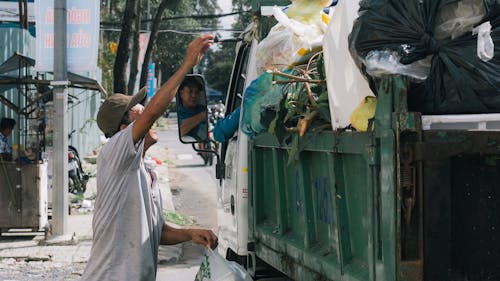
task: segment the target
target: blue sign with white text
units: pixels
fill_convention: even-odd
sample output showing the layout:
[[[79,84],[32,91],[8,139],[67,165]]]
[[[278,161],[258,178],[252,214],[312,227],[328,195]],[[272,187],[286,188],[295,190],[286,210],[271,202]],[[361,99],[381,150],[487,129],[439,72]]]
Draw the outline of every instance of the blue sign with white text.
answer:
[[[147,90],[147,97],[150,98],[153,96],[156,90],[155,84],[155,80],[156,80],[154,75],[155,73],[155,64],[153,63],[149,63],[148,71],[148,75],[146,84]]]

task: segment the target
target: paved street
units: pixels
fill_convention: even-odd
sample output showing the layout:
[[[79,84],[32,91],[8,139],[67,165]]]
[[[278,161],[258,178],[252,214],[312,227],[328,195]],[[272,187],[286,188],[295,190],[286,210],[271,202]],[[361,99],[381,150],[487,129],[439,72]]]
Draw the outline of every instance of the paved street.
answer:
[[[203,161],[192,148],[191,145],[179,143],[177,125],[175,115],[168,119],[168,120],[168,130],[164,131],[159,131],[160,136],[160,140],[155,149],[166,149],[168,158],[171,162],[168,169],[169,179],[169,183],[175,208],[178,213],[190,216],[194,219],[194,227],[211,228],[215,233],[217,229],[216,200],[216,186],[214,166],[204,166]],[[159,266],[157,280],[172,280],[172,276],[175,276],[175,280],[193,280],[196,273],[201,262],[202,248],[198,246],[187,243],[183,245],[183,254],[178,261],[162,263]]]

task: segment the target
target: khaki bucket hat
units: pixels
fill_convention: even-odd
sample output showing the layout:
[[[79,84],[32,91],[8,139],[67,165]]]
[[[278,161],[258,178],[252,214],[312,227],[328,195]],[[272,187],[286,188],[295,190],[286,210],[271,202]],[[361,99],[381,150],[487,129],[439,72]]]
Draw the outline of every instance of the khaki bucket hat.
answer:
[[[146,95],[146,89],[144,86],[139,92],[132,96],[116,93],[107,98],[100,107],[97,116],[97,122],[98,126],[105,135],[106,137],[110,137],[114,135],[119,129],[120,122],[127,111],[137,104],[141,102],[145,99]]]

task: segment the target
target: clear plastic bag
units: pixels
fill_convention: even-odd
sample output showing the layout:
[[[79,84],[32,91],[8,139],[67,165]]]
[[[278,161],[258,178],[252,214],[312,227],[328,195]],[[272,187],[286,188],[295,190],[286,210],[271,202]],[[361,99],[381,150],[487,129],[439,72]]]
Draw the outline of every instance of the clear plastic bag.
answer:
[[[473,35],[478,34],[477,50],[477,54],[480,59],[485,62],[491,60],[494,56],[494,44],[493,40],[491,36],[491,31],[492,27],[489,21],[484,23],[473,29]]]
[[[262,72],[271,69],[284,69],[291,65],[303,62],[312,51],[320,50],[322,46],[322,41],[324,33],[326,29],[326,24],[321,21],[321,11],[318,11],[318,20],[316,23],[308,24],[289,18],[285,13],[278,8],[274,6],[273,13],[278,22],[271,30],[266,38],[261,41],[257,47],[256,58],[257,69]]]
[[[366,67],[366,72],[373,77],[381,77],[388,74],[401,74],[420,80],[425,80],[430,72],[431,64],[431,56],[425,59],[421,60],[405,65],[400,62],[400,58],[397,53],[387,50],[382,51],[372,51],[367,54],[363,61]]]
[[[233,261],[229,261],[224,258],[217,253],[210,249],[207,249],[204,256],[204,260],[201,265],[199,270],[195,278],[195,281],[252,281],[252,279],[242,266]]]
[[[475,25],[477,25],[486,16],[486,9],[483,1],[471,0],[461,0],[447,5],[442,8],[439,13],[436,20],[436,26],[434,30],[434,37],[439,40],[447,38],[451,38],[452,40],[472,31]]]

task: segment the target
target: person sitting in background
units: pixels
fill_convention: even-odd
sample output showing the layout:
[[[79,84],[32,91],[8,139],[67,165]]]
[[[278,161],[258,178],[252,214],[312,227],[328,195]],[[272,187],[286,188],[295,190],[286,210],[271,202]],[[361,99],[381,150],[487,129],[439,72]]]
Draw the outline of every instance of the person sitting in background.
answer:
[[[229,140],[234,134],[239,127],[240,107],[237,107],[232,113],[224,118],[217,121],[214,127],[213,132],[214,139],[219,142],[225,142]]]
[[[0,122],[0,159],[6,160],[7,161],[11,161],[12,159],[12,147],[9,145],[7,137],[12,133],[13,129],[16,124],[16,120],[9,118],[2,118]]]

